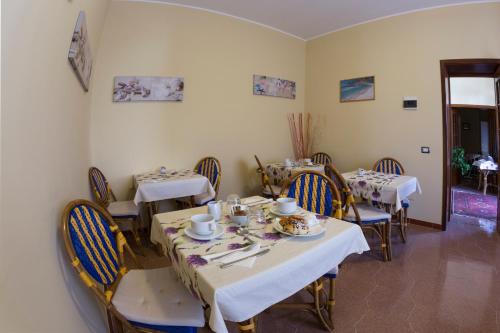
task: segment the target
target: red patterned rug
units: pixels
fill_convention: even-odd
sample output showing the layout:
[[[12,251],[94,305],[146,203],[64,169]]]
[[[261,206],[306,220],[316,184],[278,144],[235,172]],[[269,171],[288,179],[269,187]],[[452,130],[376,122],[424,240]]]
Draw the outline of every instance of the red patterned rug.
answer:
[[[497,197],[490,195],[485,195],[468,192],[458,191],[456,190],[452,192],[453,198],[453,213],[456,214],[470,216],[492,220],[496,220],[497,210]]]

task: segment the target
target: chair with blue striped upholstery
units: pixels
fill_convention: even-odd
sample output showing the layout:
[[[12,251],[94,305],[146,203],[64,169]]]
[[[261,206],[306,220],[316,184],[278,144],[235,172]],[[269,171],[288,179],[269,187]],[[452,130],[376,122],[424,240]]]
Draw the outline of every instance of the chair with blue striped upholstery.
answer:
[[[296,200],[298,206],[308,211],[323,215],[341,218],[341,212],[340,207],[341,203],[340,199],[340,195],[334,183],[325,175],[314,171],[305,171],[297,174],[291,179],[288,188],[288,184],[283,185],[280,196],[287,196]]]
[[[215,197],[200,202],[196,202],[197,205],[203,205],[212,200],[216,200],[218,195],[221,179],[222,174],[221,171],[221,165],[219,161],[214,157],[205,157],[200,160],[195,166],[194,170],[199,174],[204,176],[208,178],[215,192]]]
[[[316,152],[318,153],[314,153],[311,157],[312,162],[316,164],[328,165],[333,163],[331,156],[329,154],[322,152]]]
[[[405,171],[401,163],[395,159],[390,157],[386,157],[381,159],[374,164],[373,170],[378,172],[391,174],[404,175]],[[406,243],[407,239],[407,227],[408,223],[407,214],[410,204],[409,200],[406,198],[401,201],[402,211],[398,212],[397,220],[398,220],[397,224],[393,224],[399,226],[400,235],[403,242]]]
[[[139,267],[136,258],[122,233],[109,213],[99,205],[86,200],[76,200],[69,203],[65,208],[62,219],[62,232],[66,251],[73,266],[84,283],[106,307],[111,331],[116,331],[138,332],[146,329],[150,332],[196,333],[197,327],[203,327],[205,323],[202,305],[200,301],[190,294],[187,288],[178,281],[176,274],[171,267],[147,270],[141,269],[128,269],[124,264],[124,251],[126,250]]]
[[[297,174],[291,179],[289,184],[284,184],[280,196],[285,196],[296,199],[297,205],[308,211],[318,214],[328,216],[332,216],[339,219],[342,217],[341,200],[340,193],[335,184],[328,176],[314,171],[305,171]],[[333,311],[335,288],[335,279],[337,275],[337,267],[323,276],[330,280],[330,289],[327,307],[329,320],[329,324],[323,315],[322,310],[317,307],[316,312],[324,326],[329,330],[333,330]],[[319,293],[323,286],[322,278],[311,285],[315,305],[319,305]]]
[[[342,202],[342,219],[359,225],[364,230],[371,230],[379,237],[381,244],[381,250],[385,261],[390,260],[390,247],[387,236],[391,220],[391,215],[383,210],[372,206],[365,202],[357,203],[356,202],[353,195],[345,180],[339,171],[332,165],[327,165],[325,168],[325,172],[340,189]]]
[[[118,222],[125,221],[123,220],[131,221],[132,230],[135,240],[141,251],[142,249],[138,228],[140,221],[140,209],[132,200],[128,201],[117,201],[115,196],[104,174],[96,167],[91,167],[89,170],[89,180],[94,198],[95,201],[104,208],[107,209],[111,216]]]

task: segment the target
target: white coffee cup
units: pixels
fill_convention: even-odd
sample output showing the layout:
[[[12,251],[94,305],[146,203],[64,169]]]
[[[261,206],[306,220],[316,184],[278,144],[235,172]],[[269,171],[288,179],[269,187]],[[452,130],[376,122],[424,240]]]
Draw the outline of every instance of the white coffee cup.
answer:
[[[293,213],[297,210],[297,206],[296,202],[294,198],[278,198],[277,200],[278,204],[278,208],[281,213],[288,214]]]
[[[196,214],[191,217],[191,228],[196,234],[203,235],[207,235],[211,234],[216,230],[217,226],[215,220],[213,216],[209,214]]]
[[[366,171],[364,169],[360,168],[359,167],[357,173],[359,176],[363,176],[364,175]]]
[[[292,161],[288,158],[286,160],[285,158],[284,165],[286,166],[290,166],[292,165]]]
[[[215,220],[218,221],[221,219],[222,215],[222,202],[220,201],[211,201],[207,203],[208,213],[208,214],[212,215]]]

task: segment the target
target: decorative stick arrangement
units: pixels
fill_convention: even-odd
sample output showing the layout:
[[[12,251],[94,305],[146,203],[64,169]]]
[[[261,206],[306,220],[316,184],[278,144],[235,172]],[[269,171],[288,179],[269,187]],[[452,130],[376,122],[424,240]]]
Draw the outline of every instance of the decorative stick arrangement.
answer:
[[[288,119],[295,159],[302,159],[310,157],[311,142],[310,138],[311,116],[309,113],[304,114],[300,113],[296,115],[294,114],[288,114]]]

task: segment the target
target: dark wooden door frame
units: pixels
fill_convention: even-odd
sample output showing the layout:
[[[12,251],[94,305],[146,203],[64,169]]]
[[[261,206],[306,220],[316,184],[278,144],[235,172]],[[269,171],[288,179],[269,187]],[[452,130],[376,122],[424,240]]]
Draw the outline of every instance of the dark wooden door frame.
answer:
[[[445,232],[450,215],[451,195],[451,152],[452,146],[451,127],[451,117],[450,100],[449,77],[489,77],[494,78],[500,71],[500,59],[453,59],[451,60],[440,60],[441,79],[442,101],[443,127],[443,160],[442,213],[442,230]],[[497,149],[499,149],[498,134],[497,137]],[[497,132],[498,130],[498,110],[497,111]],[[497,220],[497,229],[500,230],[499,224]]]

